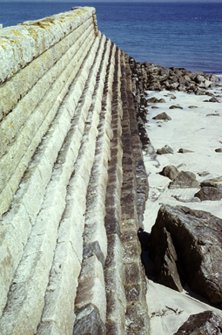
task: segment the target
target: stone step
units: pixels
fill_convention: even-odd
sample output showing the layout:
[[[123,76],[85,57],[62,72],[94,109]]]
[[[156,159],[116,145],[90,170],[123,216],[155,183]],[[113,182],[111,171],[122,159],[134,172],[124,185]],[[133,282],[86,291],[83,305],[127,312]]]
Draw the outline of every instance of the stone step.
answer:
[[[51,17],[46,17],[40,20],[34,21],[27,21],[22,24],[16,26],[8,27],[0,30],[0,37],[2,41],[3,48],[0,49],[0,69],[1,67],[0,80],[1,84],[14,75],[28,64],[34,59],[50,48],[61,40],[72,31],[74,30],[86,20],[90,17],[93,19],[94,30],[96,30],[94,19],[95,9],[93,8],[86,7],[84,8],[76,8],[75,10],[64,13],[57,14]]]
[[[47,131],[52,121],[56,115],[70,85],[74,79],[82,62],[86,56],[92,45],[94,38],[93,32],[91,32],[79,49],[76,56],[70,62],[69,57],[66,61],[67,65],[58,78],[54,81],[52,85],[41,102],[30,116],[20,131],[15,142],[7,148],[7,152],[0,160],[1,177],[0,182],[0,215],[7,211],[24,173],[34,153],[42,138]]]
[[[51,85],[55,77],[58,77],[58,73],[61,72],[66,63],[64,61],[64,56],[67,52],[68,49],[71,56],[70,60],[78,49],[79,40],[84,40],[84,33],[87,29],[89,33],[92,29],[93,31],[92,16],[84,22],[61,40],[45,51],[19,71],[12,77],[0,86],[0,94],[1,98],[0,109],[0,118],[1,122],[0,127],[1,131],[0,136],[0,140],[2,144],[0,149],[0,157],[2,156],[4,148],[2,145],[9,141],[8,136],[9,138],[8,130],[10,129],[13,133],[18,132],[18,130],[32,112],[39,101],[41,101],[47,90]],[[23,120],[19,114],[21,106],[24,112]],[[58,61],[63,57],[63,62],[62,66],[58,67],[59,63]],[[50,69],[54,69],[51,76],[51,81],[48,73]],[[33,94],[33,97],[31,106],[28,97]],[[10,138],[11,142],[14,137],[14,135]],[[10,123],[12,123],[13,127],[9,127]],[[27,95],[26,99],[22,100]],[[20,105],[16,107],[17,103]],[[33,87],[34,91],[31,91]]]
[[[123,177],[121,201],[122,216],[121,217],[121,240],[123,244],[124,251],[123,262],[125,274],[125,291],[127,300],[126,319],[125,330],[126,334],[149,334],[149,326],[146,298],[146,280],[140,259],[140,255],[141,251],[137,235],[138,228],[141,223],[138,217],[138,208],[137,203],[138,199],[137,190],[142,190],[136,185],[139,180],[138,169],[138,165],[142,157],[142,153],[139,138],[136,119],[136,111],[132,91],[131,71],[129,65],[129,57],[122,53],[121,58],[122,77],[121,78],[121,97],[123,104],[123,115],[122,126],[123,132],[122,136],[123,150]],[[137,153],[137,149],[141,154]]]
[[[111,115],[112,87],[115,62],[115,57],[116,49],[114,46],[109,59],[109,67],[106,74],[103,95],[102,107],[100,115],[100,120],[98,128],[98,134],[96,144],[96,150],[87,192],[85,219],[84,246],[83,261],[79,280],[78,291],[75,304],[75,312],[77,315],[73,334],[81,334],[83,329],[90,326],[91,332],[99,327],[101,335],[104,333],[106,317],[106,297],[103,267],[107,253],[107,241],[104,223],[105,211],[105,203],[107,179],[107,172],[108,160],[110,156],[110,138],[112,137],[111,122]],[[96,324],[90,319],[93,312],[97,314]],[[90,304],[92,310],[87,318],[86,316]]]
[[[109,61],[110,65],[106,75],[103,96],[102,107],[100,115],[100,120],[96,145],[96,149],[94,161],[91,173],[90,180],[87,192],[87,207],[85,215],[85,229],[84,233],[86,253],[90,252],[91,247],[97,242],[102,253],[102,257],[105,261],[107,254],[107,244],[106,233],[104,224],[105,210],[105,204],[106,192],[108,177],[107,168],[108,170],[108,162],[110,158],[110,141],[113,135],[111,125],[112,113],[112,93],[113,95],[112,87],[114,72],[116,47],[113,46]],[[104,261],[102,262],[104,266]]]
[[[93,54],[97,55],[96,51],[99,45],[100,37],[91,50],[92,54],[85,61],[76,79],[71,86],[69,93],[64,101],[57,117],[52,124],[48,133],[38,150],[21,185],[12,208],[1,220],[2,243],[0,248],[1,250],[1,269],[0,273],[1,291],[1,312],[6,302],[8,289],[15,271],[20,260],[32,226],[41,207],[45,192],[46,187],[51,177],[53,166],[57,158],[57,155],[62,145],[70,135],[69,131],[70,127],[74,137],[74,143],[70,151],[78,152],[82,135],[84,131],[84,122],[89,109],[88,103],[85,107],[81,101],[76,111],[75,108],[80,97],[85,84],[93,84],[100,61],[105,40],[100,43],[100,56],[95,62]],[[96,73],[92,76],[93,82],[87,82],[87,73]],[[74,117],[72,128],[70,121]],[[78,112],[81,107],[83,107],[82,113]],[[4,262],[10,257],[10,262]],[[90,70],[94,63],[94,70]],[[16,245],[12,242],[16,240]],[[76,159],[72,158],[73,162]]]
[[[16,274],[13,280],[15,284],[11,287],[8,297],[7,306],[4,311],[0,328],[2,334],[14,334],[25,333],[34,334],[42,314],[42,323],[47,322],[47,331],[48,333],[50,321],[54,329],[61,334],[65,331],[69,334],[70,324],[63,324],[64,315],[68,320],[67,312],[73,316],[73,310],[69,311],[62,310],[61,300],[62,301],[67,299],[65,281],[71,282],[75,278],[63,278],[68,271],[59,270],[63,265],[67,266],[65,260],[69,257],[73,258],[69,253],[70,237],[66,234],[68,238],[67,243],[59,243],[60,238],[65,238],[59,234],[64,223],[67,224],[67,218],[70,225],[74,225],[74,230],[77,226],[83,232],[86,196],[87,188],[94,157],[98,123],[105,77],[110,49],[110,42],[104,43],[102,61],[97,73],[95,85],[91,82],[88,87],[95,87],[92,97],[88,115],[85,122],[85,127],[77,159],[74,165],[63,161],[63,152],[65,148],[61,150],[61,161],[59,156],[45,194],[44,202],[33,227],[21,261],[17,269]],[[73,250],[74,266],[78,260],[78,251],[73,244]],[[40,325],[39,330],[39,334],[45,334],[45,327]],[[76,217],[76,208],[80,209]],[[50,288],[56,287],[53,293]],[[81,233],[77,242],[80,243]],[[47,283],[49,289],[46,291]],[[54,330],[50,334],[55,334]],[[21,291],[24,291],[21,297]],[[63,259],[59,258],[63,255]],[[48,283],[50,274],[50,282]],[[45,302],[45,307],[42,313]]]
[[[111,125],[113,132],[113,137],[111,143],[111,158],[108,167],[108,183],[106,197],[106,210],[105,225],[108,243],[108,249],[104,272],[105,274],[105,281],[107,305],[106,330],[107,334],[124,334],[125,322],[126,300],[124,287],[125,277],[124,270],[122,266],[123,250],[120,235],[121,207],[120,199],[121,197],[122,175],[122,146],[121,135],[122,131],[121,126],[122,110],[122,106],[120,88],[121,69],[120,68],[120,49],[116,55],[116,70],[114,76],[113,87],[112,110],[112,121]]]
[[[75,164],[73,177],[71,178],[68,189],[68,197],[66,201],[66,207],[60,225],[57,244],[49,282],[45,297],[45,307],[43,312],[42,319],[37,334],[41,335],[46,334],[71,334],[75,317],[73,304],[75,297],[78,277],[82,260],[83,250],[83,241],[82,237],[84,229],[84,215],[86,208],[86,195],[92,166],[94,158],[97,132],[97,128],[99,124],[101,110],[101,106],[105,74],[109,66],[110,42],[106,41],[103,60],[98,71],[97,82],[92,99],[91,112],[86,120],[82,148],[80,149],[78,159]],[[98,274],[99,264],[96,266],[89,266],[92,276],[94,271]],[[72,267],[75,274],[70,273],[69,259],[73,262]],[[62,264],[61,270],[57,272],[58,264]],[[104,286],[100,280],[100,292]],[[51,283],[54,287],[54,292],[51,292]],[[72,253],[70,253],[70,244],[72,248]],[[74,268],[77,262],[79,267]],[[63,305],[68,306],[65,310]],[[67,305],[67,299],[69,299],[69,304]]]

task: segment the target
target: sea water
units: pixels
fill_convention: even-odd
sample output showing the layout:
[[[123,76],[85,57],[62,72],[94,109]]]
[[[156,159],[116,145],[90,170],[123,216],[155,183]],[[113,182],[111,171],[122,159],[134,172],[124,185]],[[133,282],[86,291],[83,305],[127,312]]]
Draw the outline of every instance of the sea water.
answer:
[[[137,2],[133,3],[83,3],[74,1],[69,3],[49,2],[32,2],[27,3],[21,2],[4,2],[0,3],[0,22],[5,26],[14,25],[23,21],[41,18],[50,15],[68,10],[75,6],[88,5],[96,8],[99,28],[105,35],[113,40],[121,48],[139,61],[146,61],[168,66],[184,67],[188,69],[216,73],[222,73],[222,3],[200,3],[196,4],[186,3],[141,3]]]

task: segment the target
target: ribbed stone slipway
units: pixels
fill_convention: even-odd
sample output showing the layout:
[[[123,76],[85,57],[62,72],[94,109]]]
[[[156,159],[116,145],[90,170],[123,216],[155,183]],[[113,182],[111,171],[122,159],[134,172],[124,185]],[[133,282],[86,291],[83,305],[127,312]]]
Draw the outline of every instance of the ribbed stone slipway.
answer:
[[[142,335],[149,334],[149,324],[146,300],[146,280],[140,260],[140,248],[137,236],[138,227],[142,225],[142,217],[147,191],[147,183],[136,119],[135,89],[129,64],[129,56],[98,31],[94,8],[83,7],[37,21],[32,21],[0,30],[0,250],[0,335],[25,335],[138,334]]]

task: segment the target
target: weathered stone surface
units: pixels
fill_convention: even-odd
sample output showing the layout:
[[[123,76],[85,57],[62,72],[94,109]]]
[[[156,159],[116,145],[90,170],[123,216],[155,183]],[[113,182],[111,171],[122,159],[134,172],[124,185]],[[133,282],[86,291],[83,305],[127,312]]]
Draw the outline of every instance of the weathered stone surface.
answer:
[[[153,265],[154,275],[157,281],[171,288],[179,291],[183,290],[178,272],[177,265],[178,258],[172,239],[171,235],[164,226],[163,229],[155,235],[151,234],[150,241],[150,250],[152,257],[153,261]],[[155,248],[155,253],[153,252],[152,248]]]
[[[86,258],[90,257],[94,255],[96,255],[96,256],[100,262],[104,265],[105,263],[104,254],[103,254],[99,244],[98,241],[93,241],[95,242],[88,243],[84,246],[83,253],[83,257]]]
[[[164,113],[161,113],[157,115],[154,117],[152,118],[155,120],[162,120],[166,121],[171,120],[171,118],[167,113],[163,112]]]
[[[173,154],[173,150],[170,146],[166,145],[165,146],[159,149],[157,149],[156,153],[160,155],[165,154]]]
[[[177,175],[178,177],[179,171],[176,167],[172,165],[167,165],[169,166],[165,166],[163,169],[159,174],[164,176],[167,177],[172,180],[176,179]]]
[[[201,201],[208,200],[216,201],[217,200],[221,200],[222,198],[222,177],[217,177],[219,178],[209,179],[208,179],[200,183],[201,188],[200,191],[195,194],[195,197],[198,197]]]
[[[190,316],[186,322],[182,325],[174,335],[221,335],[222,333],[222,318],[217,315],[211,311],[204,311],[204,312],[196,314]]]
[[[174,180],[169,184],[169,188],[197,188],[199,187],[199,183],[196,179],[196,177],[194,173],[187,171],[180,171]]]
[[[77,310],[81,309],[87,306],[92,303],[96,306],[99,312],[101,318],[105,323],[106,317],[106,301],[105,286],[103,269],[102,265],[99,261],[96,256],[91,256],[83,261],[81,275],[80,273],[79,283],[76,300],[75,304]]]
[[[88,304],[86,308],[80,309],[77,313],[77,315],[73,331],[73,335],[105,335],[106,333],[105,325],[102,321],[98,310],[97,307],[92,304]]]
[[[179,206],[173,207],[166,205],[160,208],[156,222],[152,229],[150,240],[150,251],[153,259],[160,264],[159,270],[164,266],[164,260],[163,255],[165,255],[167,249],[165,246],[164,253],[160,253],[160,249],[167,239],[163,240],[165,229],[169,232],[178,258],[177,263],[177,269],[183,283],[187,283],[193,291],[205,297],[209,302],[218,306],[222,306],[222,266],[221,262],[222,256],[222,236],[221,232],[222,220],[207,212],[197,210],[193,210],[186,207]],[[160,279],[161,272],[159,272],[158,275]]]
[[[53,19],[47,18],[43,19],[38,23],[35,21],[26,22],[16,28],[12,27],[5,28],[0,30],[1,43],[0,46],[0,66],[1,70],[0,81],[1,82],[10,77],[20,69],[35,58],[60,40],[73,29],[74,29],[82,22],[93,15],[96,11],[92,8],[80,8],[74,11],[70,11],[65,14],[61,14],[55,15]]]

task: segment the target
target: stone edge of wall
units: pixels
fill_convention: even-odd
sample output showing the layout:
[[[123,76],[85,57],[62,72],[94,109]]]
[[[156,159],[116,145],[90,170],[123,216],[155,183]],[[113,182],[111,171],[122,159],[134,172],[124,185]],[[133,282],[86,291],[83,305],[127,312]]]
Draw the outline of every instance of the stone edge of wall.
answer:
[[[88,18],[93,16],[93,20],[96,34],[98,31],[95,13],[95,8],[91,7],[82,7],[80,8],[75,8],[69,11],[44,18],[40,20],[28,21],[25,22],[16,26],[7,27],[0,30],[0,66],[1,70],[0,75],[0,84],[4,82],[8,78],[12,77],[15,73],[28,64],[34,59],[59,41],[80,25],[84,21]]]

